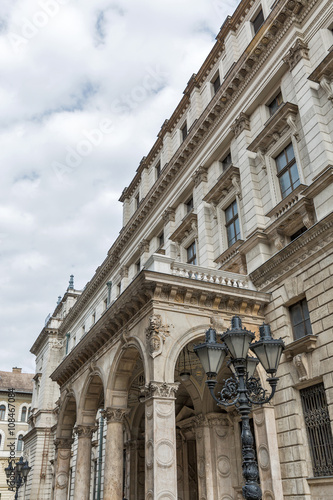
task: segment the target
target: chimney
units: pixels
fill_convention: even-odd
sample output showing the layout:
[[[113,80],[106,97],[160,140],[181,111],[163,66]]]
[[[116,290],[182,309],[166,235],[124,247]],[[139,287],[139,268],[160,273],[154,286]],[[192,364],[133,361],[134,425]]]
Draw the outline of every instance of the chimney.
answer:
[[[12,369],[12,373],[20,373],[22,372],[22,368],[14,367]]]

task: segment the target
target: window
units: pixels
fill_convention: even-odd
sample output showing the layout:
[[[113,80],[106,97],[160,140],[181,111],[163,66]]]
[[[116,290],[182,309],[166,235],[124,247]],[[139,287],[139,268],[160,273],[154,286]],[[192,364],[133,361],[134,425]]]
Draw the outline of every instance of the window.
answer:
[[[25,422],[26,420],[27,411],[27,407],[25,405],[23,408],[22,406],[21,417],[21,422]]]
[[[139,273],[141,269],[141,266],[140,259],[136,262],[135,267],[136,265],[136,273]]]
[[[303,225],[300,229],[290,236],[290,240],[292,241],[295,240],[295,239],[306,231],[307,231],[307,228],[304,226]]]
[[[0,405],[0,420],[5,420],[6,410],[6,406],[4,405]]]
[[[192,211],[194,207],[193,198],[192,196],[185,204],[186,208],[186,213],[188,213]]]
[[[158,239],[159,243],[159,247],[163,247],[164,245],[164,231],[161,231],[163,232],[159,235]]]
[[[184,141],[187,136],[188,132],[187,127],[187,122],[185,122],[185,123],[181,129],[182,137],[182,141]]]
[[[187,250],[187,263],[195,265],[197,264],[196,255],[196,245],[194,241],[186,250]]]
[[[275,159],[276,164],[277,168],[277,173],[279,180],[281,190],[282,198],[284,198],[294,190],[300,183],[293,147],[291,142]]]
[[[136,209],[138,209],[140,204],[140,198],[138,193],[135,197],[135,205]]]
[[[232,160],[230,150],[227,155],[221,160],[222,168],[223,172],[227,170],[232,163]]]
[[[29,407],[28,410],[28,420],[30,418],[31,412],[31,407]]]
[[[300,390],[303,411],[308,438],[313,469],[313,475],[316,477],[329,476],[333,476],[333,443],[331,427],[324,386],[322,383]]]
[[[22,451],[23,449],[23,436],[21,433],[18,437],[17,442],[17,451]]]
[[[213,87],[214,91],[214,94],[216,94],[221,85],[219,72],[212,82]]]
[[[252,23],[254,31],[254,35],[255,34],[257,33],[264,22],[264,17],[262,8],[253,20]]]
[[[225,214],[226,226],[228,242],[228,247],[234,244],[240,237],[240,230],[238,214],[237,206],[237,202],[236,200],[225,209]]]
[[[282,95],[280,91],[278,94],[267,106],[269,110],[270,116],[273,116],[275,113],[283,103]]]
[[[94,325],[96,321],[96,312],[93,312],[92,315],[92,325]]]
[[[118,296],[121,294],[121,281],[117,286]]]
[[[308,308],[306,299],[302,299],[302,300],[296,303],[289,307],[289,311],[291,319],[292,327],[294,338],[295,341],[307,335],[312,335],[312,330],[310,321]]]
[[[158,179],[161,173],[161,165],[159,161],[155,168],[156,174],[156,179]]]

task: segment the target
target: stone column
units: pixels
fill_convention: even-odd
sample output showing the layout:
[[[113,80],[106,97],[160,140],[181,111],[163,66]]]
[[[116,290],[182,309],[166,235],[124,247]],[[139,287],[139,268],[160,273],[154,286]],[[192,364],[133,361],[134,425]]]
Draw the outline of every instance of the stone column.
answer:
[[[54,493],[54,500],[66,500],[67,498],[69,483],[69,475],[71,452],[71,447],[74,440],[66,438],[60,438],[55,440],[56,456],[55,488]]]
[[[211,454],[212,452],[211,448],[209,422],[206,417],[202,415],[200,415],[194,418],[195,424],[195,429],[197,452],[197,462],[198,482],[199,498],[204,498],[207,500],[215,500],[214,491],[214,479],[212,458]]]
[[[129,490],[129,494],[128,496],[129,500],[135,500],[139,497],[137,492],[138,490],[138,440],[131,440],[126,443],[127,452],[129,453],[129,482],[128,486]]]
[[[104,477],[104,498],[110,500],[122,500],[123,496],[123,451],[124,447],[123,434],[123,424],[125,416],[129,411],[128,409],[114,408],[108,407],[102,413],[107,422],[107,428],[105,452],[105,464],[104,468],[105,472]]]
[[[78,441],[77,456],[75,474],[74,500],[89,500],[90,488],[91,464],[91,439],[93,433],[97,427],[85,425],[77,425],[74,430],[78,436]]]
[[[175,394],[178,388],[178,384],[174,383],[152,382],[146,387],[145,418],[145,436],[146,448],[145,459],[146,465],[145,490],[146,500],[160,500],[164,499],[173,500],[177,500],[177,468],[176,445],[175,404]]]

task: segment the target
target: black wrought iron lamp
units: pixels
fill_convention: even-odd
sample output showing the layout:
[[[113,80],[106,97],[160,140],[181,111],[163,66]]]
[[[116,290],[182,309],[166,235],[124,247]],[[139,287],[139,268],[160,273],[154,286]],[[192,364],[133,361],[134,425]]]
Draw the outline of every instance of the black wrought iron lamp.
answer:
[[[15,500],[19,499],[18,498],[18,491],[21,486],[27,481],[27,477],[31,469],[27,461],[23,461],[22,455],[17,463],[16,461],[15,467],[13,467],[13,461],[10,460],[8,465],[5,469],[7,484],[13,492],[15,488]]]
[[[217,341],[215,330],[211,328],[207,329],[205,342],[193,347],[200,360],[208,378],[206,382],[212,396],[218,405],[226,407],[234,405],[241,416],[242,422],[242,434],[241,432],[243,462],[242,466],[245,483],[243,487],[243,495],[246,500],[262,500],[262,493],[258,482],[259,476],[253,445],[253,438],[249,422],[249,416],[253,405],[262,405],[270,401],[275,393],[278,380],[275,376],[284,346],[282,339],[274,339],[271,334],[270,326],[266,323],[259,327],[260,339],[254,343],[255,334],[242,327],[241,317],[234,316],[231,321],[231,328],[221,335],[221,343]],[[220,393],[216,396],[214,390],[217,383],[216,377],[224,362],[227,355],[231,356],[228,365],[234,375],[226,380]],[[254,377],[255,369],[260,362],[269,376],[267,380],[271,388],[270,395],[261,385],[260,380]],[[249,348],[257,357],[252,357],[248,355]]]

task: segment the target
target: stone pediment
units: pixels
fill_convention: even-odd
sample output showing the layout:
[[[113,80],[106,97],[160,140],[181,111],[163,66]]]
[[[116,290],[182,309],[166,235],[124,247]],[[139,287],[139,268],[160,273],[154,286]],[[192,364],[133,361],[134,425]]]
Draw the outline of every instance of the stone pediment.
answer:
[[[287,102],[279,108],[279,109],[265,124],[263,129],[246,149],[255,152],[261,151],[265,153],[270,147],[273,144],[278,140],[285,130],[289,128],[294,136],[298,139],[298,136],[295,123],[295,119],[298,112],[298,106],[289,102]]]
[[[196,234],[197,232],[197,215],[192,211],[185,216],[178,228],[174,231],[170,237],[170,241],[171,240],[175,242],[180,243],[192,232]]]
[[[240,194],[240,189],[239,185],[240,179],[240,175],[239,168],[231,165],[228,169],[219,176],[216,183],[203,199],[205,201],[210,204],[217,205],[228,193],[231,189],[236,188],[236,194]]]
[[[328,98],[333,102],[333,84],[332,86],[333,80],[333,45],[330,49],[329,53],[323,60],[310,75],[308,79],[317,83],[319,83],[326,93]]]

